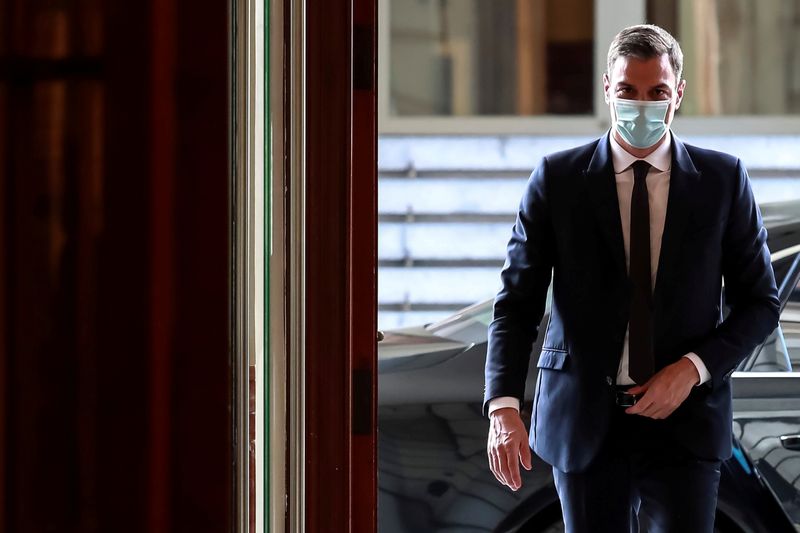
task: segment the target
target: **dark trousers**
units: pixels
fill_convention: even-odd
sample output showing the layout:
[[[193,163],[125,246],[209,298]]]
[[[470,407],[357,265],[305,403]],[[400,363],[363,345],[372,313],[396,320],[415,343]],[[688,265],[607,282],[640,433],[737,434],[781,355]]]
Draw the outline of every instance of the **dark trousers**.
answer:
[[[561,503],[566,533],[712,533],[720,474],[720,462],[697,459],[680,445],[669,439],[663,431],[659,420],[624,413],[624,407],[616,407],[608,436],[599,455],[585,472],[577,473],[565,473],[553,467],[554,480]]]

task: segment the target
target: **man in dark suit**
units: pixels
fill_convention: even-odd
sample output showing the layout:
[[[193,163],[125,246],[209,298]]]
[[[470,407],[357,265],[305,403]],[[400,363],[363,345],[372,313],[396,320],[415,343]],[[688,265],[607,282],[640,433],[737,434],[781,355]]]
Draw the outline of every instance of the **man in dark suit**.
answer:
[[[731,373],[740,361],[778,325],[779,302],[761,215],[755,202],[745,168],[736,157],[683,143],[668,129],[684,95],[681,48],[672,36],[658,26],[638,25],[621,31],[610,45],[604,88],[612,119],[611,130],[590,144],[546,156],[530,175],[512,231],[489,332],[484,411],[491,418],[487,450],[492,471],[499,481],[516,491],[521,486],[519,464],[531,469],[531,448],[551,466],[568,533],[638,531],[638,517],[645,517],[651,532],[712,532],[721,464],[732,452]],[[552,276],[552,306],[540,352],[529,439],[519,413],[532,346],[537,337]],[[723,277],[729,314],[723,322],[721,293]]]

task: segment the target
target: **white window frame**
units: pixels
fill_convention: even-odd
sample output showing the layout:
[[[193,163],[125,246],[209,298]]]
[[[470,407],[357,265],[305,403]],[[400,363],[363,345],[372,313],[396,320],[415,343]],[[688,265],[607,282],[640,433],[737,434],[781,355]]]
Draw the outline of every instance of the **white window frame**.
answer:
[[[607,45],[621,28],[640,23],[646,19],[646,0],[595,0],[595,17],[594,78],[596,82],[594,97],[595,114],[578,116],[549,115],[529,116],[500,115],[492,116],[419,116],[403,117],[391,115],[389,105],[390,59],[390,0],[379,0],[378,119],[379,135],[392,134],[415,135],[431,134],[440,135],[469,133],[474,134],[575,135],[600,135],[610,127],[610,118],[601,87],[602,76],[605,70]],[[763,135],[800,133],[800,116],[772,115],[732,115],[728,116],[678,116],[672,128],[680,135],[723,135],[736,134]]]

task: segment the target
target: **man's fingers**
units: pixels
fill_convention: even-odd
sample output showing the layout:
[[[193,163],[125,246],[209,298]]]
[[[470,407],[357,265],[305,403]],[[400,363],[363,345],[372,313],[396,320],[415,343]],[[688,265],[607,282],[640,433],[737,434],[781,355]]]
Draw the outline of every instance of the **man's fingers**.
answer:
[[[507,458],[508,474],[506,477],[510,482],[510,486],[513,490],[517,490],[521,486],[521,482],[519,466],[518,452],[512,450],[508,450],[506,457]]]
[[[653,418],[663,419],[668,417],[674,410],[673,408],[667,407],[663,407],[652,414]]]
[[[497,455],[496,450],[491,450],[489,454],[490,461],[491,467],[492,472],[496,478],[500,483],[505,484],[505,482],[502,476],[501,469]]]
[[[627,408],[626,412],[630,414],[643,414],[653,403],[652,397],[646,393],[639,398],[633,406]]]
[[[495,477],[503,484],[516,491],[521,486],[520,461],[530,470],[531,460],[527,442],[527,433],[517,411],[506,409],[501,409],[491,415],[490,427],[487,446],[487,450],[489,457],[490,466]]]
[[[500,480],[504,485],[510,486],[510,479],[508,463],[507,454],[500,450],[495,451],[498,464],[498,471],[500,475]]]
[[[657,373],[649,378],[645,383],[635,385],[626,391],[633,394],[645,393],[652,385],[658,375]]]
[[[660,410],[661,406],[654,401],[647,405],[643,411],[644,416],[652,417]]]
[[[646,404],[641,398],[633,407],[629,408],[632,411],[627,411],[631,414],[637,414],[641,416],[652,417],[655,412],[657,411],[657,407],[653,401],[648,401]]]
[[[627,390],[632,393],[636,393],[637,388],[641,388],[644,392],[635,405],[625,411],[630,414],[637,414],[653,418],[666,418],[688,397],[688,393],[682,396],[680,392],[673,387],[665,387],[655,383],[655,376],[641,387],[633,387]]]
[[[502,482],[498,471],[499,467],[497,459],[493,448],[490,441],[487,445],[487,455],[490,469],[493,474],[498,480]]]
[[[644,409],[637,415],[644,417],[652,418],[653,413],[653,409],[649,408],[645,409]]]
[[[521,463],[527,470],[531,470],[532,466],[532,460],[531,451],[529,446],[527,442],[524,442],[520,447],[520,451],[519,455]]]
[[[650,395],[645,392],[637,399],[635,404],[625,409],[628,414],[639,414],[651,400]]]
[[[495,464],[497,469],[497,473],[495,477],[497,477],[497,481],[498,481],[504,485],[508,485],[508,480],[507,482],[505,474],[503,471],[504,468],[502,459],[500,459],[503,455],[495,450],[494,455]]]

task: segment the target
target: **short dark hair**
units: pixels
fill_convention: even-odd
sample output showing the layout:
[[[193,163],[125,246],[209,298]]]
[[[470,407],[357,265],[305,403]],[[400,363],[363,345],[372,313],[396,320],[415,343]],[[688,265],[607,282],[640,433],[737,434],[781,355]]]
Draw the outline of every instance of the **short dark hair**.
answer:
[[[676,77],[676,83],[680,83],[683,67],[683,54],[678,42],[669,32],[658,26],[650,24],[641,24],[628,27],[620,31],[613,40],[609,48],[607,59],[607,73],[609,77],[616,61],[619,57],[633,57],[644,60],[649,59],[667,54]]]

